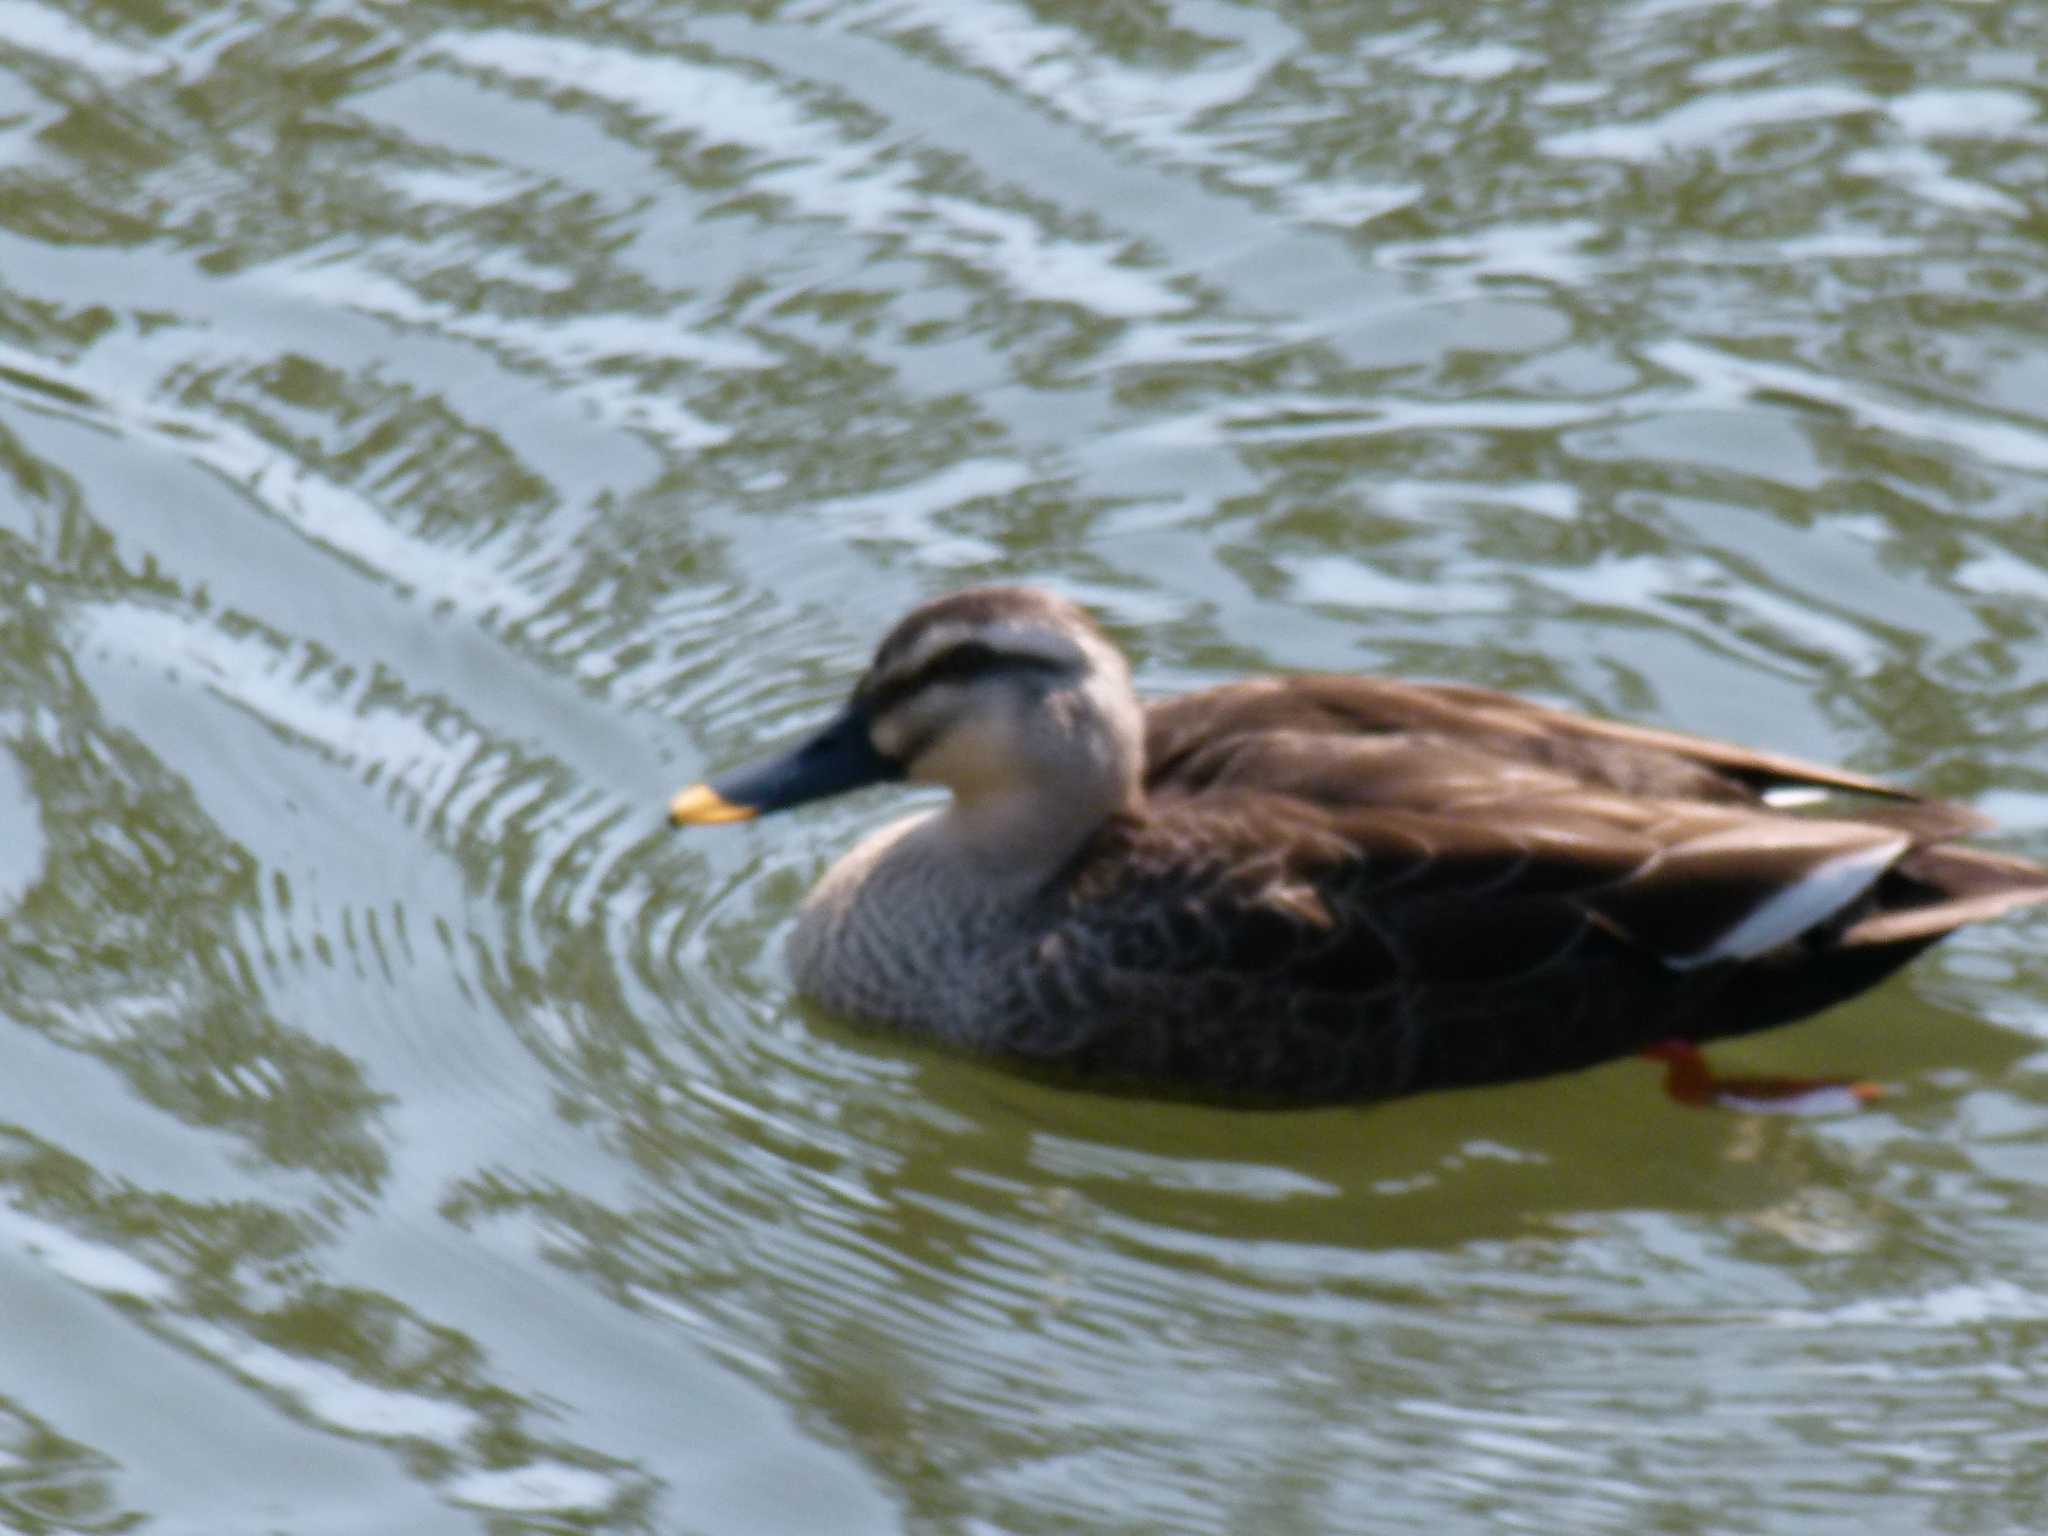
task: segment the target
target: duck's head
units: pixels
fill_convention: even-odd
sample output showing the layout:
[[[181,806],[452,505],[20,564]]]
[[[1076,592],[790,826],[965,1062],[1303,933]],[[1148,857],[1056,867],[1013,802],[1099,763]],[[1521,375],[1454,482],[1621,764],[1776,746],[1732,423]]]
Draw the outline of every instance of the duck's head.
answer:
[[[842,712],[795,750],[681,791],[669,805],[670,820],[679,825],[743,820],[880,782],[902,780],[943,786],[954,793],[953,819],[962,835],[1054,836],[1056,828],[1087,827],[1137,800],[1142,769],[1143,723],[1124,659],[1084,609],[1035,587],[987,587],[950,594],[913,609],[885,638]]]

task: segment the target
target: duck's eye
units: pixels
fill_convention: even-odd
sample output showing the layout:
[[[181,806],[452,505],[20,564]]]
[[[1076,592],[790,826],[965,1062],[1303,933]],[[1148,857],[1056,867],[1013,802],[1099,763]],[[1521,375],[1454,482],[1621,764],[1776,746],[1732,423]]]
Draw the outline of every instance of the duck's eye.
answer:
[[[906,686],[913,689],[940,682],[966,684],[997,673],[1013,676],[1060,676],[1069,670],[1067,664],[1049,657],[1032,653],[1000,650],[980,641],[965,641],[949,648],[928,662]]]
[[[953,646],[922,667],[914,682],[919,686],[939,682],[967,682],[1017,659],[1006,656],[985,643],[969,641]]]
[[[919,668],[914,674],[880,684],[868,694],[866,701],[869,712],[878,716],[932,685],[946,683],[965,685],[995,673],[1057,674],[1065,670],[1062,664],[1049,658],[1030,654],[1001,651],[981,641],[963,641],[946,649]]]

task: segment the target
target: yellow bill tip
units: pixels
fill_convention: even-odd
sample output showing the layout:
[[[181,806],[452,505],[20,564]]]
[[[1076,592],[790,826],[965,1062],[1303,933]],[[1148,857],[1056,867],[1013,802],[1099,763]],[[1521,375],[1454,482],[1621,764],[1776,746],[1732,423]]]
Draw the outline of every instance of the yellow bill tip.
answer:
[[[755,808],[737,804],[725,799],[708,785],[699,783],[680,791],[669,803],[669,820],[676,826],[722,824],[752,819],[758,814]]]

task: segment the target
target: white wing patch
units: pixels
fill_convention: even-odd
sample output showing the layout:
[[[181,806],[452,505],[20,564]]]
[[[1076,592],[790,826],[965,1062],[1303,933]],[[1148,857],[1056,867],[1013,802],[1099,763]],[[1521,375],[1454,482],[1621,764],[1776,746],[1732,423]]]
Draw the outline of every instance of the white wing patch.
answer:
[[[1824,787],[1792,785],[1782,785],[1765,790],[1762,796],[1765,803],[1774,809],[1789,809],[1825,803],[1836,793]]]
[[[1748,959],[1790,941],[1863,895],[1910,845],[1912,839],[1902,834],[1820,862],[1797,881],[1772,895],[1705,949],[1688,956],[1665,958],[1671,969],[1687,970],[1724,959]]]

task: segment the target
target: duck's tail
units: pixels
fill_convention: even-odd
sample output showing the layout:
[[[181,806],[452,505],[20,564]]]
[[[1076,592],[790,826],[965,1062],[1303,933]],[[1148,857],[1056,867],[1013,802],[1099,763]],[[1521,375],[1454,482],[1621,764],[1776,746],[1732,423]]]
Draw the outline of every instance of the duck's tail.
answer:
[[[2021,858],[1953,844],[1938,843],[1909,849],[1852,908],[1808,934],[1804,942],[1788,944],[1735,968],[1715,1002],[1714,1026],[1697,1031],[1696,1038],[1747,1033],[1810,1015],[1872,987],[1959,927],[2048,899],[2048,870]]]
[[[1880,947],[1936,939],[1965,924],[1995,917],[2015,908],[2048,901],[2048,869],[2017,857],[1951,844],[1916,847],[1901,858],[1875,891],[1873,906],[1843,929],[1835,942],[1844,947]]]

